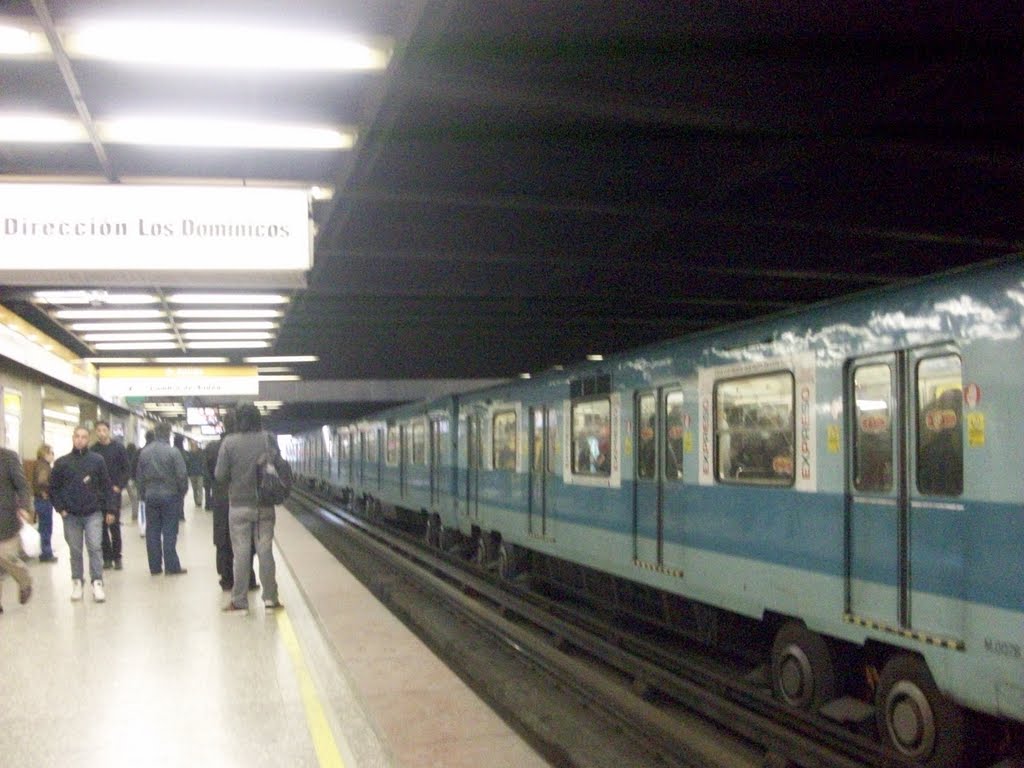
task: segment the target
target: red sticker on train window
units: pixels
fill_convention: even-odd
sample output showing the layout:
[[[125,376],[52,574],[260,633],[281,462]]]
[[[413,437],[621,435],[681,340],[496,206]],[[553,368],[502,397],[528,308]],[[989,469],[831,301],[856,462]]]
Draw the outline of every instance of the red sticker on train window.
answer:
[[[951,409],[942,409],[927,413],[925,419],[926,427],[932,431],[941,431],[955,428],[958,424],[958,420],[956,412]]]

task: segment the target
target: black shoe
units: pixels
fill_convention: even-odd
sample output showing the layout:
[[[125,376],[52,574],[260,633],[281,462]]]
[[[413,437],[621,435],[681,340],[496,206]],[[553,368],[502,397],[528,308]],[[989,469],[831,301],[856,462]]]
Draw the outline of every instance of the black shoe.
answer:
[[[180,570],[172,571],[166,571],[166,575],[170,576],[177,575],[182,575],[187,573],[187,569],[183,568],[178,569]]]
[[[28,602],[31,597],[32,593],[32,589],[31,585],[23,587],[19,590],[19,603],[24,604]]]
[[[255,581],[251,581],[248,588],[249,591],[255,591],[260,589],[260,585],[256,582]]]
[[[39,558],[39,562],[44,563],[54,563],[58,561],[58,557],[51,555],[47,556],[42,556]]]
[[[121,559],[120,558],[113,561],[114,566],[114,570],[118,571],[123,570],[123,564]]]
[[[112,568],[113,566],[113,561],[111,560],[105,559],[103,564],[103,568],[108,570]]]
[[[221,587],[222,591],[229,592],[233,590],[233,583],[229,582],[222,581],[219,582]]]

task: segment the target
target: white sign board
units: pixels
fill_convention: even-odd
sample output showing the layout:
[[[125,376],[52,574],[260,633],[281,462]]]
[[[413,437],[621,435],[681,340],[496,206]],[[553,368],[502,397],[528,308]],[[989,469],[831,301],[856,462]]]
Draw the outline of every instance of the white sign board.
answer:
[[[125,274],[152,273],[190,273],[192,285],[196,275],[206,272],[241,276],[272,273],[304,273],[312,266],[312,230],[306,189],[199,186],[154,186],[71,184],[0,184],[0,280],[16,283],[18,273],[30,274],[36,283],[54,282],[62,273],[105,272]]]
[[[257,369],[253,366],[195,367],[181,366],[171,366],[121,367],[103,368],[100,373],[99,386],[100,397],[110,400],[138,396],[153,398],[179,396],[198,396],[259,395]]]

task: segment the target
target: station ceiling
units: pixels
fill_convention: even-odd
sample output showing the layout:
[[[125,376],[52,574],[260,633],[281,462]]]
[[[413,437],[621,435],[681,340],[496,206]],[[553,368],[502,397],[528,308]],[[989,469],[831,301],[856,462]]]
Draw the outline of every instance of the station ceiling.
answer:
[[[295,386],[274,419],[281,430],[362,411],[440,381],[509,378],[709,327],[719,326],[1024,250],[1020,210],[1024,176],[1024,31],[1017,3],[764,2],[523,2],[519,0],[361,0],[357,2],[111,2],[36,0],[0,3],[0,17],[51,18],[55,29],[72,20],[127,12],[202,21],[249,19],[279,28],[308,27],[354,32],[392,42],[387,69],[354,73],[264,73],[152,69],[69,57],[67,75],[56,60],[0,61],[0,113],[31,109],[100,119],[121,109],[175,109],[356,127],[357,143],[347,150],[220,150],[139,147],[101,140],[71,145],[0,143],[0,178],[65,177],[124,182],[183,178],[324,185],[335,195],[312,209],[318,232],[307,288],[292,292],[271,352],[319,356],[299,369],[314,398]],[[0,288],[0,301],[87,357],[97,352],[59,330],[22,287]],[[358,386],[359,382],[398,382],[409,386]]]

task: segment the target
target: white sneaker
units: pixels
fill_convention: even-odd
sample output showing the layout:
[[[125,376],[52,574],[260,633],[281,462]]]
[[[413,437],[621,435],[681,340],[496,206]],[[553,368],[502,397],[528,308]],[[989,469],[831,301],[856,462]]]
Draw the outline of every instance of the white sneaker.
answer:
[[[72,588],[71,599],[73,601],[78,601],[82,599],[83,595],[83,581],[80,579],[74,579]]]
[[[104,602],[106,598],[102,580],[96,580],[92,584],[93,588],[94,602]]]

